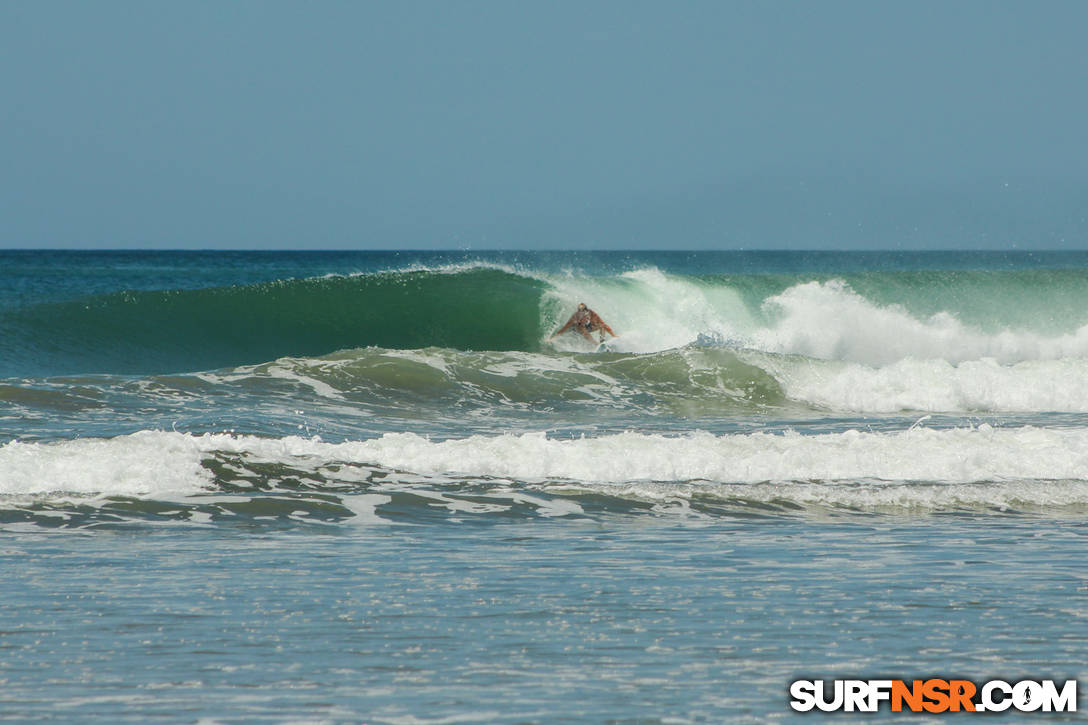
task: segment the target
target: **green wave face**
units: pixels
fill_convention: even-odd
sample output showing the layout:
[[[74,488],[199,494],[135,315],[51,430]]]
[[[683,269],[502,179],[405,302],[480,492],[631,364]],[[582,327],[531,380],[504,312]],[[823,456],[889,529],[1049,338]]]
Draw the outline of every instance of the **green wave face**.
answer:
[[[341,351],[321,357],[284,357],[265,363],[195,373],[145,376],[88,375],[16,380],[0,385],[0,423],[18,417],[24,437],[51,437],[50,421],[58,414],[103,438],[133,429],[194,429],[208,432],[253,427],[277,436],[316,435],[336,441],[410,430],[426,435],[446,437],[453,430],[492,434],[495,430],[588,429],[617,431],[631,429],[675,430],[684,421],[728,421],[763,414],[811,415],[820,411],[787,396],[766,361],[748,362],[739,352],[721,348],[687,348],[646,354],[497,351],[463,351],[437,347],[408,350],[368,347]]]
[[[77,301],[43,305],[16,311],[2,324],[8,337],[20,339],[21,349],[9,351],[6,367],[13,368],[30,358],[32,368],[52,375],[82,373],[140,374],[211,369],[257,363],[287,356],[317,356],[341,349],[368,345],[404,349],[438,346],[466,350],[481,349],[534,350],[541,340],[540,300],[544,285],[539,281],[497,269],[481,268],[455,272],[409,271],[356,276],[282,281],[245,286],[179,291],[123,292]]]
[[[777,381],[763,369],[740,359],[734,351],[717,348],[693,348],[646,354],[543,354],[527,352],[468,352],[439,348],[396,350],[369,348],[342,351],[322,358],[287,358],[241,370],[223,372],[233,382],[294,381],[311,389],[326,400],[339,398],[386,413],[406,407],[425,415],[484,410],[565,411],[609,409],[626,412],[691,417],[734,414],[785,405],[787,401]]]
[[[877,271],[842,274],[675,274],[648,267],[597,276],[574,272],[522,273],[506,268],[482,265],[276,281],[250,285],[169,291],[128,291],[70,301],[17,308],[0,314],[0,377],[99,373],[144,375],[199,371],[258,364],[286,357],[316,357],[363,347],[403,350],[502,351],[580,354],[597,348],[573,332],[549,342],[548,337],[582,301],[598,311],[620,336],[609,348],[623,353],[648,354],[694,346],[718,345],[881,367],[910,359],[961,362],[993,358],[1004,364],[1088,357],[1088,282],[1082,269]]]

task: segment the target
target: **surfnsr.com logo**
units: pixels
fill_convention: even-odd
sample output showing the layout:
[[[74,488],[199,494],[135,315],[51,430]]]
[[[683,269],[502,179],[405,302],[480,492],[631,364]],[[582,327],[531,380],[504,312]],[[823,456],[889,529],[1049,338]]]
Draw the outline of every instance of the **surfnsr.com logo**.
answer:
[[[934,713],[957,712],[1001,712],[1013,709],[1022,712],[1075,712],[1077,708],[1077,680],[1068,680],[1059,686],[1054,680],[1027,680],[1011,683],[1001,680],[992,680],[979,685],[967,680],[930,678],[926,680],[797,680],[790,684],[790,706],[794,711],[807,712],[815,709],[826,712],[877,712],[886,702],[893,713],[904,711]]]

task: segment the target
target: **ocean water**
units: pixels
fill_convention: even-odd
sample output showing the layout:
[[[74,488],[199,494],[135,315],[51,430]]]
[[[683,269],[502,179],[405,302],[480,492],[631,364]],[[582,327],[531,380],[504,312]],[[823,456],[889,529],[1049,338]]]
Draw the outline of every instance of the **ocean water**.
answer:
[[[1076,679],[1088,682],[1088,253],[505,252],[357,253],[8,251],[0,254],[0,720],[18,722],[290,723],[761,722],[812,719],[789,709],[788,685],[798,678]],[[548,340],[581,301],[597,311],[620,335],[601,351],[575,334]],[[829,719],[858,722],[874,716],[842,713]]]

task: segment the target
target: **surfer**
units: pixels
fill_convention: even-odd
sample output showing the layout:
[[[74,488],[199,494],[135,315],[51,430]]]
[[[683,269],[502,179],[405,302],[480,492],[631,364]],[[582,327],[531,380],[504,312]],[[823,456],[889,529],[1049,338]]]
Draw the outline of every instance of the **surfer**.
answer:
[[[604,342],[605,331],[613,337],[618,337],[597,313],[587,307],[584,303],[580,303],[577,310],[570,318],[565,325],[554,334],[551,340],[573,327],[584,337],[591,342],[595,342],[590,333],[600,332],[600,342]]]

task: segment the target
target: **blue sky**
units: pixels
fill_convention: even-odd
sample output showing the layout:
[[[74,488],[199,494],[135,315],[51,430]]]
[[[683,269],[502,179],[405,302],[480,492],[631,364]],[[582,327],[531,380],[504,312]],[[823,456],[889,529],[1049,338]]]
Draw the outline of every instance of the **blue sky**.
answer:
[[[0,2],[0,247],[211,248],[1088,248],[1088,99],[1087,2],[1051,2],[516,2]]]

